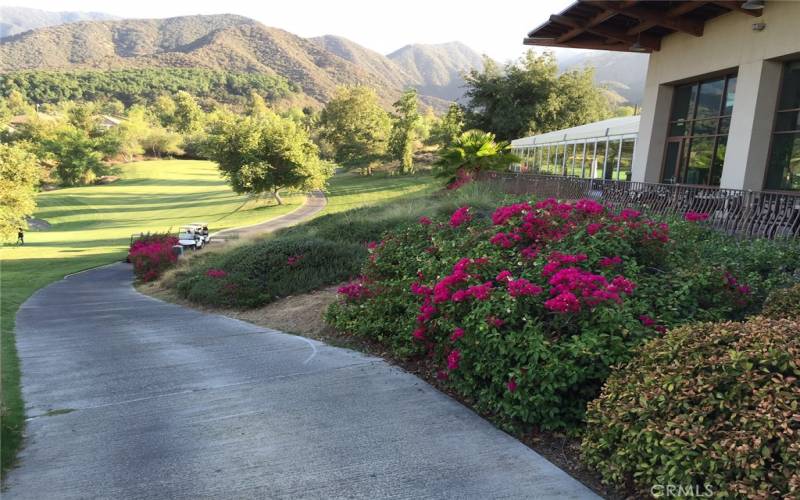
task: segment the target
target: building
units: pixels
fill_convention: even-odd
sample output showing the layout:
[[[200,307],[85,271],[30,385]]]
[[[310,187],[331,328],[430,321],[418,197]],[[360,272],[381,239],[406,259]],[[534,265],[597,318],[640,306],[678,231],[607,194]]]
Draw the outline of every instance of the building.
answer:
[[[522,167],[542,173],[655,183],[717,187],[731,189],[800,192],[800,1],[752,0],[736,1],[578,1],[530,32],[524,43],[531,45],[650,53],[641,117],[614,119],[515,141],[512,147],[527,157]]]

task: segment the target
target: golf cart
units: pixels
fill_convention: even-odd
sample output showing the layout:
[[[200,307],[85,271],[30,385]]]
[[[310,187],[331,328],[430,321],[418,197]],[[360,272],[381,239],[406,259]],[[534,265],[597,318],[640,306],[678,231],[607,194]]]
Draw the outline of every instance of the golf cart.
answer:
[[[194,226],[190,225],[180,227],[178,235],[178,243],[184,248],[190,248],[194,250],[202,249],[206,241],[202,234],[202,230]]]
[[[188,227],[194,228],[194,232],[202,237],[204,245],[210,242],[210,236],[208,226],[208,224],[203,222],[197,222],[189,224],[188,223]]]

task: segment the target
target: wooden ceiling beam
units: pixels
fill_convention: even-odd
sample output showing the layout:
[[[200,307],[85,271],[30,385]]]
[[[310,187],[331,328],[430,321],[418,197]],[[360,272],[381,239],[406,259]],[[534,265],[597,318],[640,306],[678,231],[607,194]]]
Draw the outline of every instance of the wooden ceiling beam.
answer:
[[[713,1],[709,3],[729,9],[729,10],[738,12],[755,17],[760,17],[763,13],[763,9],[754,10],[744,9],[741,7],[742,1],[727,0],[725,1]]]
[[[708,3],[704,1],[687,1],[671,9],[665,13],[666,17],[671,18],[676,18],[688,13]],[[651,28],[659,25],[658,21],[646,21],[640,23],[627,31],[627,34],[631,35],[635,35]]]
[[[586,32],[630,45],[638,42],[642,46],[652,50],[660,50],[660,39],[648,36],[631,36],[623,32],[601,26],[588,26],[588,23],[579,21],[575,19],[561,15],[552,15],[549,19],[553,22],[575,29],[581,28]]]
[[[586,22],[586,26],[593,27],[600,24],[616,15],[615,12],[608,10],[604,10],[591,18]],[[565,43],[579,35],[586,30],[582,27],[578,27],[574,28],[555,39],[557,43]]]
[[[670,29],[686,33],[697,37],[702,36],[704,23],[702,21],[690,19],[682,19],[678,17],[670,17],[668,12],[655,12],[645,7],[635,6],[626,6],[608,1],[595,2],[608,10],[613,10],[614,12],[638,19],[640,21],[650,23],[654,26],[663,26]],[[640,33],[645,30],[636,30],[632,32],[627,31],[626,34],[633,35]]]
[[[548,46],[557,47],[565,47],[582,49],[601,50],[606,50],[626,52],[630,52],[630,44],[626,43],[616,43],[610,44],[598,42],[587,42],[575,40],[564,43],[557,43],[554,39],[546,38],[537,38],[526,38],[522,41],[524,45]],[[644,52],[649,52],[652,50],[648,49]]]

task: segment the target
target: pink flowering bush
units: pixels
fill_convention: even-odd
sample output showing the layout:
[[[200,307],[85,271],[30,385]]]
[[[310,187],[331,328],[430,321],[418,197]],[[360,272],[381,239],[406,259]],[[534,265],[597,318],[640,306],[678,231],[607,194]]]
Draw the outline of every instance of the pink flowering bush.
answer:
[[[582,421],[587,402],[597,395],[612,366],[629,361],[635,349],[649,339],[663,335],[667,328],[691,321],[735,318],[753,310],[762,294],[761,280],[746,268],[729,265],[730,259],[705,260],[689,255],[701,240],[711,238],[704,228],[685,221],[671,225],[645,217],[638,210],[608,207],[589,199],[568,203],[552,199],[509,204],[489,211],[463,206],[443,218],[432,217],[386,237],[362,270],[372,292],[367,296],[347,290],[342,301],[331,305],[326,320],[338,330],[379,339],[400,356],[425,359],[434,375],[481,409],[508,423],[523,423],[551,429],[571,429]],[[671,236],[677,227],[682,241],[676,242]]]
[[[172,247],[178,243],[178,238],[167,234],[148,234],[134,240],[129,249],[128,261],[132,263],[134,268],[134,273],[139,280],[146,282],[155,280],[166,270],[175,265],[178,256],[173,253]]]

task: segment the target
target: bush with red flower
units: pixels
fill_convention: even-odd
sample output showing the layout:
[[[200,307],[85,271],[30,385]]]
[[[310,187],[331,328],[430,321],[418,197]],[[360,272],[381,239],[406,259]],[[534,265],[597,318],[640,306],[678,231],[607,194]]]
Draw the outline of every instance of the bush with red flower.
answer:
[[[173,246],[178,244],[178,237],[167,234],[154,233],[143,235],[133,241],[129,249],[128,261],[132,263],[136,277],[143,282],[147,282],[155,280],[166,270],[175,265],[178,257],[173,251]]]
[[[706,247],[698,242],[715,238],[693,222],[678,221],[671,225],[647,218],[634,209],[608,207],[589,199],[567,203],[551,200],[515,203],[486,212],[463,206],[444,219],[431,218],[387,236],[362,271],[372,292],[351,301],[349,288],[343,301],[331,305],[326,320],[338,330],[379,339],[398,355],[428,360],[432,373],[482,410],[507,423],[523,423],[551,429],[572,429],[582,421],[587,402],[597,395],[612,366],[629,361],[636,347],[661,334],[669,327],[692,321],[734,318],[756,310],[770,284],[752,272],[752,266],[728,265],[737,259],[702,260],[692,254]],[[800,254],[789,260],[800,269]],[[682,242],[670,237],[677,230]]]

